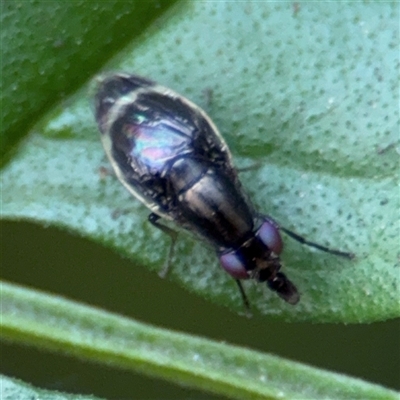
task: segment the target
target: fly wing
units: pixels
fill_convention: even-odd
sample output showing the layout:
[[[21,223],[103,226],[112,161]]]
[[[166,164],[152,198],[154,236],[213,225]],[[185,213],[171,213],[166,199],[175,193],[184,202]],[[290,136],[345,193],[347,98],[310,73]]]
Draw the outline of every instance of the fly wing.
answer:
[[[108,136],[103,136],[103,144],[107,151],[118,177],[131,192],[153,211],[165,217],[173,218],[170,214],[173,207],[173,197],[168,184],[168,174],[169,166],[177,156],[190,156],[192,150],[191,146],[193,126],[176,117],[162,102],[162,98],[157,102],[153,100],[149,101],[148,96],[153,92],[136,93],[134,101],[128,102],[124,101],[123,105],[110,128]]]
[[[174,200],[177,195],[169,183],[168,176],[171,165],[178,159],[188,158],[202,160],[212,169],[223,169],[232,179],[237,180],[235,171],[231,162],[231,156],[226,144],[215,126],[207,115],[193,103],[172,91],[149,80],[131,75],[118,74],[105,79],[100,85],[96,99],[97,118],[102,134],[103,145],[118,177],[128,190],[154,212],[166,218],[174,219]]]

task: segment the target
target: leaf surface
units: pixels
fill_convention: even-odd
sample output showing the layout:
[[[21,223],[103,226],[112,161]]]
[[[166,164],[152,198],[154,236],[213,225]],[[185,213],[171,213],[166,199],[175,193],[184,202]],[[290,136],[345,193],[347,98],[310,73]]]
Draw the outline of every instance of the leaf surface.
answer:
[[[110,246],[136,263],[155,271],[161,270],[168,252],[169,240],[147,223],[147,209],[131,197],[109,171],[92,114],[90,78],[99,72],[96,67],[115,54],[102,71],[122,70],[148,76],[190,98],[209,113],[232,148],[236,165],[240,168],[259,161],[262,167],[242,174],[243,183],[260,212],[270,215],[285,227],[321,244],[355,253],[357,259],[350,261],[309,249],[285,237],[284,271],[299,288],[302,301],[295,307],[285,304],[264,286],[246,282],[245,287],[255,312],[276,315],[291,321],[308,320],[322,322],[370,322],[399,316],[398,209],[399,133],[398,80],[396,73],[399,6],[395,3],[350,3],[343,7],[338,4],[292,3],[192,2],[179,4],[139,37],[137,30],[127,32],[128,23],[141,19],[132,13],[122,26],[112,25],[121,37],[123,29],[129,38],[114,40],[92,29],[91,24],[98,26],[100,13],[97,9],[85,10],[87,29],[74,38],[79,49],[69,56],[70,68],[61,71],[57,55],[43,51],[39,57],[52,59],[41,74],[37,69],[40,62],[26,65],[14,55],[14,63],[5,64],[4,95],[3,100],[7,143],[15,143],[15,136],[25,138],[13,152],[8,152],[2,172],[2,218],[14,220],[31,220],[44,225],[56,225]],[[241,311],[242,305],[235,283],[219,267],[211,248],[183,233],[177,247],[170,277],[191,290],[211,300]],[[46,35],[34,37],[21,28],[21,42],[40,52]],[[6,14],[4,30],[9,36],[13,31],[13,15]],[[75,87],[81,90],[55,104],[64,93],[70,93]],[[27,87],[21,100],[20,81]],[[41,86],[34,83],[39,77],[47,82]],[[89,61],[77,63],[85,52]],[[18,77],[16,90],[10,77]],[[108,10],[108,15],[119,15],[117,10]],[[109,39],[109,47],[98,46]],[[33,25],[34,33],[43,28]],[[6,49],[8,54],[21,49]],[[14,92],[17,102],[10,101]]]
[[[150,375],[235,399],[329,399],[340,400],[355,399],[394,400],[399,398],[395,392],[376,385],[342,375],[317,369],[277,357],[226,344],[150,326],[121,316],[54,296],[2,282],[1,287],[2,304],[1,337],[13,340],[18,339],[41,348],[60,352],[123,369],[143,372]],[[25,388],[20,399],[31,398],[33,390],[42,398],[76,398],[70,395],[49,397],[49,392]],[[27,390],[31,397],[24,396]]]

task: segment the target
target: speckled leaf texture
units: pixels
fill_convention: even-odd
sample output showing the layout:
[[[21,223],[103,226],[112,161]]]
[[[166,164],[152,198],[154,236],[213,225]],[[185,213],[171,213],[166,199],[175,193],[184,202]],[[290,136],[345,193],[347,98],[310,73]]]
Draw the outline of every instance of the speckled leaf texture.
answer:
[[[388,319],[399,315],[399,112],[398,76],[399,8],[397,3],[361,3],[219,2],[190,2],[180,4],[148,27],[138,16],[138,26],[128,8],[120,11],[122,28],[114,21],[101,21],[101,7],[92,12],[114,35],[107,35],[98,25],[84,19],[75,30],[46,31],[26,17],[36,35],[8,22],[17,6],[3,5],[3,35],[15,34],[16,43],[3,39],[3,122],[2,135],[6,142],[2,174],[2,217],[11,220],[30,220],[43,225],[55,225],[105,244],[155,273],[162,269],[169,249],[169,238],[147,223],[148,210],[130,195],[109,171],[93,116],[91,82],[98,73],[115,70],[145,75],[184,95],[205,109],[217,125],[231,148],[236,165],[240,168],[257,163],[258,167],[241,173],[242,182],[259,211],[270,215],[285,227],[323,245],[355,253],[356,258],[351,261],[307,248],[284,235],[283,269],[299,289],[302,301],[296,306],[287,305],[264,285],[244,282],[254,313],[273,314],[290,321],[308,320],[322,322],[368,322]],[[190,235],[181,233],[169,278],[212,301],[242,312],[241,298],[234,281],[221,269],[211,248]]]
[[[302,400],[306,399],[345,400],[351,399],[398,400],[398,393],[378,385],[344,375],[315,368],[279,357],[224,343],[160,328],[55,296],[5,283],[1,287],[3,300],[0,336],[17,338],[27,343],[78,357],[82,359],[130,371],[137,371],[166,380],[196,388],[208,393],[221,394],[226,398],[239,400],[252,399],[278,400],[285,399]],[[30,400],[34,397],[42,399],[61,399],[56,393],[33,388],[0,375],[0,399]],[[133,389],[128,399],[145,398],[137,395],[141,389]],[[64,398],[71,399],[75,396],[65,394]],[[19,396],[6,396],[17,392]]]
[[[0,381],[1,385],[0,390],[1,400],[31,400],[35,399],[48,400],[101,400],[99,397],[84,395],[60,393],[60,392],[37,389],[23,382],[16,379],[12,379],[2,375],[0,375]]]

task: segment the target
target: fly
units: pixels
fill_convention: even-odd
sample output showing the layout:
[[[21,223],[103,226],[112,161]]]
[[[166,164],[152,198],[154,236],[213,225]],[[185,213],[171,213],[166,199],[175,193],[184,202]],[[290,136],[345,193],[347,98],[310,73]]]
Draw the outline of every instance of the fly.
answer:
[[[204,111],[190,101],[171,90],[143,77],[121,73],[100,77],[95,100],[95,114],[105,151],[118,178],[125,187],[151,210],[149,221],[175,238],[172,230],[157,221],[161,218],[169,220],[207,240],[215,248],[221,267],[235,279],[239,287],[244,303],[248,307],[248,301],[240,281],[249,278],[264,282],[284,300],[295,305],[300,299],[297,288],[281,271],[280,253],[284,250],[280,230],[302,243],[330,253],[353,259],[353,254],[331,249],[309,241],[279,225],[270,217],[257,212],[243,191],[227,145],[214,124]]]

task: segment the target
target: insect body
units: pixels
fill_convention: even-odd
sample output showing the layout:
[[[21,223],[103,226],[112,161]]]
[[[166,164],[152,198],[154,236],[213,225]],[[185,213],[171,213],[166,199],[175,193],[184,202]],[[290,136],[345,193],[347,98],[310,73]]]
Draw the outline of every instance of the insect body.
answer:
[[[215,247],[221,266],[238,282],[243,298],[247,301],[239,280],[252,278],[260,282],[267,282],[268,286],[287,302],[295,305],[299,299],[298,291],[292,282],[281,272],[280,254],[283,246],[279,230],[283,230],[294,238],[312,246],[341,255],[348,255],[306,241],[297,235],[279,226],[269,217],[258,214],[244,193],[231,159],[230,151],[216,127],[204,111],[180,95],[145,78],[126,74],[116,74],[101,78],[95,98],[96,118],[105,150],[117,176],[127,189],[150,209],[153,222],[160,217],[175,221],[180,226],[199,235]]]

